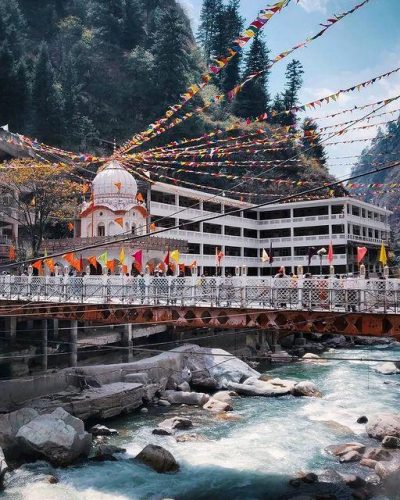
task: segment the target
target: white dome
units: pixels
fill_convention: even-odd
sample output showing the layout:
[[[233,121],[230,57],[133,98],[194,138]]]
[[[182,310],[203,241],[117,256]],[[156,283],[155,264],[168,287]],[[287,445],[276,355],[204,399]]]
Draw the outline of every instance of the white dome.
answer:
[[[97,174],[92,183],[92,191],[95,206],[100,205],[106,206],[113,210],[129,210],[134,205],[136,205],[137,185],[136,181],[132,175],[117,161],[113,160],[101,171]]]

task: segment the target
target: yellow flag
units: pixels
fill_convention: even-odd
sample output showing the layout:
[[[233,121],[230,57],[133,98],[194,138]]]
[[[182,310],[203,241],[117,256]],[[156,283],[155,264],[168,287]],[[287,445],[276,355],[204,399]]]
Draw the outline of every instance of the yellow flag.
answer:
[[[383,266],[386,266],[387,264],[387,255],[385,247],[383,241],[380,249],[379,262],[381,262]]]
[[[174,261],[179,264],[180,258],[180,254],[179,250],[175,250],[170,253],[170,258]]]
[[[119,255],[119,260],[121,264],[124,264],[125,260],[125,252],[124,248],[121,248]]]

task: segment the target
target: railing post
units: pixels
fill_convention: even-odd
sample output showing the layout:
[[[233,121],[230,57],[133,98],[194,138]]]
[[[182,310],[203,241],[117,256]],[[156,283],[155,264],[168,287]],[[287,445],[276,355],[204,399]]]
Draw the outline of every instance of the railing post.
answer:
[[[299,278],[297,283],[298,289],[298,308],[301,309],[303,308],[303,292],[304,280],[303,278]]]
[[[176,305],[177,301],[177,297],[172,297],[171,295],[172,285],[172,281],[173,277],[171,276],[167,276],[167,305],[170,305],[172,300],[173,300]],[[175,290],[176,292],[176,289]]]

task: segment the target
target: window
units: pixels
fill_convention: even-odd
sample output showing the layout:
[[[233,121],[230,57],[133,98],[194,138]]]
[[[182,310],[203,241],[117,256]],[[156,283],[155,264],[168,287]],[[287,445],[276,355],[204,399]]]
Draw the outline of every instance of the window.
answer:
[[[230,205],[225,205],[225,213],[227,214],[232,211],[237,211],[234,213],[228,214],[235,217],[242,217],[242,213],[241,211],[237,212],[238,208],[239,207],[228,206]]]
[[[352,206],[352,214],[355,216],[359,217],[360,215],[360,208],[356,206]]]
[[[157,216],[153,216],[152,218],[151,216],[151,223],[155,223],[157,227],[167,228],[174,227],[176,224],[176,220],[173,218],[161,218]]]
[[[273,238],[290,237],[291,235],[291,229],[289,228],[284,228],[282,229],[277,229],[261,230],[260,233],[260,239]]]
[[[328,206],[320,206],[316,207],[306,207],[295,209],[294,209],[293,213],[293,217],[306,217],[315,216],[328,215]]]
[[[366,211],[363,207],[363,209],[361,209],[361,214],[362,218],[366,218]]]
[[[205,233],[218,234],[222,234],[221,226],[219,225],[208,223],[204,223],[203,226],[203,232]]]
[[[182,224],[186,224],[180,229],[182,230],[199,232],[200,230],[200,222],[195,222],[187,220],[180,219],[179,222],[180,226]]]
[[[243,216],[248,219],[257,220],[258,220],[258,212],[252,210],[248,210],[244,212],[243,211]]]
[[[131,227],[131,233],[134,234],[136,233],[136,225],[133,224]]]
[[[280,219],[289,218],[291,217],[290,210],[282,209],[284,210],[275,210],[260,212],[260,220],[269,220]]]
[[[258,249],[252,248],[244,248],[244,257],[258,257]]]
[[[332,225],[332,234],[344,234],[345,231],[344,226],[345,225]]]
[[[361,234],[360,226],[357,225],[353,225],[353,235],[360,236]]]
[[[206,200],[203,204],[203,210],[215,213],[222,213],[222,209],[221,204],[219,204],[211,202],[206,202]]]
[[[239,227],[237,227],[225,226],[225,235],[236,236],[241,236],[241,231]]]
[[[195,209],[199,209],[200,207],[200,205],[199,200],[195,200],[195,199],[183,196],[179,196],[179,206],[184,207],[189,207]]]
[[[342,205],[332,205],[331,208],[331,213],[334,214],[343,214],[344,212],[344,206]]]
[[[238,247],[225,246],[225,255],[228,256],[241,256],[241,249],[242,248]]]
[[[188,253],[191,254],[200,254],[200,244],[190,243],[188,245]]]
[[[105,225],[103,223],[99,223],[97,227],[97,236],[100,237],[104,237],[105,235]]]
[[[276,257],[290,257],[291,255],[291,248],[289,247],[285,247],[281,248],[273,248],[273,256]],[[261,248],[260,253],[260,257],[262,257],[262,253],[263,251]],[[269,253],[269,249],[266,249],[268,253]]]
[[[246,229],[245,227],[244,232],[244,237],[248,238],[252,238],[257,239],[258,237],[258,231],[256,230],[250,229]]]
[[[327,225],[325,226],[312,226],[306,227],[294,228],[294,236],[305,236],[324,235],[328,235],[329,233],[329,226]]]
[[[216,249],[220,250],[220,247],[216,247],[215,245],[206,245],[206,243],[203,247],[203,254],[206,255],[215,255],[216,253]]]
[[[167,193],[165,193],[157,191],[151,191],[151,201],[165,204],[174,205],[175,205],[175,195]]]

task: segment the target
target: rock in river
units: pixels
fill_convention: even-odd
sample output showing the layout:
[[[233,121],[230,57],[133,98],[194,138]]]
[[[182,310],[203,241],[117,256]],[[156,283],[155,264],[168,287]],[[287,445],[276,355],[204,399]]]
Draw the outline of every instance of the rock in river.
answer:
[[[384,448],[393,449],[400,448],[400,438],[398,438],[394,436],[385,436],[382,441],[382,445]]]
[[[173,435],[176,430],[185,430],[189,429],[193,427],[192,421],[186,418],[180,417],[173,417],[162,421],[152,433],[156,435]]]
[[[292,394],[295,396],[300,397],[304,396],[309,397],[321,397],[321,393],[317,388],[313,382],[309,381],[303,381],[298,383],[297,383],[292,390]]]
[[[390,375],[400,373],[400,371],[393,362],[385,362],[375,367],[375,371],[382,374],[386,375]]]
[[[39,415],[37,411],[31,408],[22,408],[22,409],[6,414],[0,415],[0,446],[3,450],[6,457],[13,457],[18,455],[20,451],[18,442],[16,436],[20,428],[34,419]]]
[[[111,429],[103,425],[97,424],[90,429],[90,433],[95,436],[105,436],[118,435],[118,431],[114,429]]]
[[[5,475],[8,470],[8,466],[4,456],[4,454],[1,448],[0,449],[0,492],[3,488],[3,480]]]
[[[382,440],[385,436],[389,436],[400,437],[400,414],[388,414],[379,415],[370,419],[366,427],[366,430],[369,436],[377,439]]]
[[[208,402],[203,406],[203,408],[214,413],[219,413],[223,412],[230,411],[234,408],[228,403],[212,398],[210,398]]]
[[[166,390],[165,393],[165,398],[169,403],[174,404],[182,404],[203,406],[207,402],[209,398],[208,394],[203,393],[191,392],[184,392],[180,391]]]
[[[255,377],[250,377],[242,384],[232,382],[228,384],[229,388],[235,391],[239,394],[250,396],[280,396],[290,394],[296,383],[293,381],[276,378],[265,382]]]
[[[92,436],[84,430],[84,423],[61,408],[58,408],[50,414],[41,415],[32,420],[27,424],[21,427],[16,436],[22,448],[24,454],[29,455],[38,456],[47,460],[54,465],[63,466],[69,465],[81,456],[88,456],[91,450]]]
[[[152,468],[159,473],[173,473],[179,471],[179,465],[171,453],[162,447],[150,444],[145,447],[135,458],[137,460]]]
[[[355,442],[351,442],[351,443],[342,444],[338,445],[331,445],[325,448],[325,451],[330,454],[336,456],[341,456],[353,451],[355,451],[361,454],[364,453],[366,447],[363,444]]]
[[[237,396],[237,393],[233,391],[219,391],[212,396],[213,399],[226,403],[230,404],[232,402],[232,398],[235,396]]]

